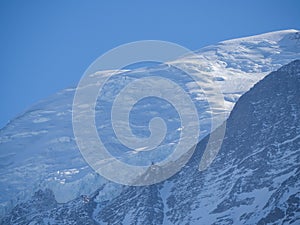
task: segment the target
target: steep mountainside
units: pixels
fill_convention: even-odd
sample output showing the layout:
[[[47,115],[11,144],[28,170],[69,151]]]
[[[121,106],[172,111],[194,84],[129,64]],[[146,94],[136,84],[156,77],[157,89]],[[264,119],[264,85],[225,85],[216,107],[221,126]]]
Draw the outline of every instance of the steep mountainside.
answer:
[[[56,218],[59,222],[71,220],[79,221],[79,217],[88,218],[92,221],[102,221],[113,224],[122,221],[141,220],[157,219],[148,224],[177,223],[192,220],[198,216],[188,215],[195,209],[192,203],[194,194],[201,190],[201,196],[196,198],[203,199],[205,195],[211,195],[210,191],[214,185],[200,184],[194,188],[190,185],[198,183],[187,179],[198,179],[211,183],[217,182],[220,178],[216,178],[218,172],[210,172],[216,165],[203,173],[197,173],[194,168],[186,173],[187,167],[181,173],[187,180],[185,186],[183,180],[178,175],[163,184],[140,188],[128,188],[110,182],[95,173],[83,159],[76,145],[72,129],[71,116],[72,103],[75,89],[66,89],[47,99],[40,102],[13,120],[0,130],[0,216],[9,215],[5,220],[20,221],[21,224],[34,218],[49,218],[49,222]],[[173,62],[181,65],[191,71],[197,71],[206,78],[199,86],[219,85],[224,96],[225,106],[219,110],[220,114],[229,115],[237,100],[255,84],[269,73],[287,63],[300,57],[300,36],[298,30],[287,30],[227,41],[196,51],[197,57],[187,56]],[[279,119],[274,116],[285,116],[288,123],[293,117],[297,122],[297,104],[288,104],[290,100],[286,102],[288,111],[284,113],[282,108],[267,109],[271,103],[264,102],[260,105],[260,100],[256,100],[250,108],[256,117],[251,117],[246,106],[242,108],[246,113],[237,115],[233,112],[229,123],[236,119],[236,132],[244,127],[245,131],[239,131],[238,135],[245,135],[240,144],[248,145],[248,150],[242,150],[237,146],[230,150],[234,152],[226,164],[233,165],[234,154],[240,154],[243,159],[253,150],[263,153],[269,142],[261,142],[261,145],[253,145],[254,140],[248,140],[256,132],[261,132],[254,127],[261,125],[265,131],[270,133],[270,138],[279,141],[272,143],[278,145],[275,149],[287,145],[293,144],[297,139],[290,141],[289,137],[295,137],[299,130],[296,123],[289,127],[290,131],[283,130],[283,134],[277,128],[281,125]],[[181,79],[181,73],[166,66],[157,66],[126,71],[109,81],[103,99],[112,102],[116,92],[137,77],[149,74],[159,75],[164,74],[166,78],[175,79],[190,94],[198,110],[202,127],[201,139],[211,132],[209,116],[210,109],[202,98],[202,94],[189,80]],[[274,101],[281,97],[285,98],[286,85],[278,85],[272,92],[278,91],[269,99]],[[228,202],[224,202],[215,212],[225,217],[235,202]],[[273,115],[276,121],[275,126],[270,126],[273,122],[262,122],[266,115],[262,114],[265,109],[269,110],[269,116]],[[123,203],[118,213],[112,213],[111,209],[120,207],[120,201],[124,201],[123,196],[130,196],[131,202]],[[149,110],[138,104],[136,112],[143,112],[145,117],[150,117]],[[154,104],[154,108],[162,114],[170,110]],[[201,153],[196,153],[192,160],[197,168]],[[108,140],[109,144],[115,144],[110,138],[110,133],[104,133],[104,138]],[[223,174],[233,180],[234,176],[223,168]],[[229,180],[227,186],[223,187],[227,192],[235,181]],[[208,202],[201,200],[202,204],[209,206],[213,211],[215,206]],[[101,71],[94,75],[101,76],[110,72]],[[49,208],[41,206],[46,202],[51,202]],[[256,98],[263,99],[268,96],[264,93]],[[253,160],[260,166],[261,161],[252,159],[249,154],[249,160]],[[148,127],[144,125],[140,131],[141,135]],[[101,130],[106,124],[98,124],[97,128]],[[222,151],[227,147],[228,133]],[[246,131],[253,131],[250,136],[246,138]],[[161,158],[166,156],[159,153],[154,157]],[[171,145],[166,144],[163,148],[167,151]],[[143,209],[137,210],[137,205],[144,205]],[[107,110],[99,107],[97,113]],[[229,172],[234,171],[239,174],[238,170],[230,168]],[[185,187],[188,191],[186,196],[183,191]],[[261,119],[254,124],[253,119]],[[174,140],[179,135],[175,131]],[[134,202],[143,198],[144,202]],[[221,213],[220,208],[224,209],[230,207]],[[38,210],[33,213],[29,208]],[[257,170],[253,169],[243,175]],[[247,182],[241,178],[240,183]],[[255,139],[263,138],[262,134]],[[235,139],[232,143],[240,143]],[[206,208],[206,212],[210,215],[210,211]],[[275,138],[283,135],[280,140]],[[172,118],[174,114],[166,115]],[[265,195],[265,189],[260,194]],[[121,77],[127,76],[126,81]],[[226,159],[220,158],[215,162]]]
[[[200,172],[197,167],[208,139],[204,138],[198,145],[192,159],[181,172],[165,182],[151,186],[137,187],[124,186],[118,195],[107,200],[101,200],[101,193],[106,191],[101,187],[89,196],[82,196],[64,204],[58,204],[50,190],[36,192],[30,201],[17,205],[9,215],[4,218],[3,224],[62,224],[205,224],[299,224],[300,220],[300,100],[300,59],[283,67],[267,76],[239,99],[228,119],[224,142],[217,158],[207,170]]]

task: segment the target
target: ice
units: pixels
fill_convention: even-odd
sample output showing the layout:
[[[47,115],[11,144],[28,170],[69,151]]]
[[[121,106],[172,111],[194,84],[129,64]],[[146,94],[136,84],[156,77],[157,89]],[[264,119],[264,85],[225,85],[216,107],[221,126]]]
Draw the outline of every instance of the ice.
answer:
[[[95,190],[102,185],[108,185],[108,181],[95,173],[87,164],[82,157],[75,143],[71,120],[72,105],[75,88],[68,88],[38,103],[27,111],[14,119],[0,131],[0,212],[4,213],[19,201],[24,201],[39,189],[49,188],[53,190],[56,198],[60,202],[69,201],[83,194],[88,194]],[[212,104],[218,115],[228,115],[239,97],[270,72],[295,59],[300,58],[300,51],[299,30],[286,30],[249,37],[225,41],[215,45],[206,47],[196,52],[197,56],[186,56],[170,63],[181,65],[199,75],[199,83],[178,79],[189,92],[198,106],[201,129],[201,139],[211,132],[209,117],[212,109],[204,104],[207,96],[203,95],[202,91],[197,89],[198,85],[204,89],[210,89],[212,85],[218,85],[224,96],[225,103],[216,101]],[[108,85],[107,90],[103,95],[103,101],[110,101],[120,88],[128,84],[131,80],[127,74],[137,77],[149,72],[155,74],[163,68],[159,66],[151,69],[146,68],[118,71],[124,73],[128,79],[123,79],[116,83],[112,80]],[[104,131],[108,128],[108,123],[101,123],[96,126],[102,130],[105,137],[109,138],[111,134]],[[109,76],[116,71],[99,71],[90,76]],[[118,185],[105,188],[109,194],[118,190]],[[176,139],[165,145],[166,150],[176,143]],[[172,136],[181,131],[182,127],[178,126]],[[164,105],[160,110],[169,110],[168,106]],[[161,157],[159,151],[152,156]],[[123,154],[133,158],[136,154]],[[169,122],[176,122],[176,119],[169,118]],[[287,141],[294,141],[299,135]],[[99,199],[107,198],[99,195]],[[87,108],[86,104],[80,107]],[[147,115],[147,111],[141,111]],[[111,144],[115,144],[111,138]]]

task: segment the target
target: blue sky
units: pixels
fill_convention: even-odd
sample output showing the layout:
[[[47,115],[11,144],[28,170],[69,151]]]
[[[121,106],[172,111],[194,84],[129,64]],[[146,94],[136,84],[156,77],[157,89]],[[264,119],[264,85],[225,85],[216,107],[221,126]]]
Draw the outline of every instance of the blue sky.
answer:
[[[8,0],[0,2],[0,26],[1,30],[0,41],[0,86],[1,105],[0,128],[4,126],[8,121],[24,111],[39,100],[49,96],[62,89],[76,85],[86,68],[99,56],[110,49],[124,43],[140,40],[155,39],[174,42],[194,50],[223,40],[278,30],[294,28],[300,30],[300,0],[283,0],[219,1],[214,0],[206,1],[197,0],[175,1],[160,1],[156,0],[148,1],[110,1],[90,0],[86,1],[70,0],[31,0],[25,1]]]

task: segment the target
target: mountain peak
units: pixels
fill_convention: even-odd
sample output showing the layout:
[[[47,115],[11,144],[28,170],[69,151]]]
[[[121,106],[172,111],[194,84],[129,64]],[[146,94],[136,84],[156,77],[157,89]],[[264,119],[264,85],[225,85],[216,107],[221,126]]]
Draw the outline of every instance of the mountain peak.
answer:
[[[245,37],[228,40],[221,42],[222,43],[230,43],[240,41],[254,41],[256,40],[261,41],[265,39],[270,41],[279,42],[283,39],[286,38],[290,39],[291,40],[298,40],[300,35],[300,30],[292,29],[287,29],[289,30],[284,30],[274,31],[256,35]]]

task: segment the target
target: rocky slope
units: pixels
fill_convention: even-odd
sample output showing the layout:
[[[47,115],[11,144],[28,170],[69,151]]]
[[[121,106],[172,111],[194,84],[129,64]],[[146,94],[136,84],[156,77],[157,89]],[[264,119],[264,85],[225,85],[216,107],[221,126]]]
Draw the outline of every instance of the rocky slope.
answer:
[[[89,196],[82,196],[63,204],[57,203],[51,190],[38,191],[29,201],[19,204],[2,220],[2,224],[198,224],[299,224],[300,218],[300,100],[300,59],[283,67],[267,76],[239,99],[228,119],[224,141],[217,157],[211,166],[205,171],[198,171],[198,164],[209,137],[204,138],[198,145],[192,158],[182,171],[163,183],[149,186],[139,187],[124,186],[118,196],[105,200],[101,200],[101,192],[105,192],[102,187]]]
[[[217,221],[217,216],[224,217],[223,221],[237,221],[229,211],[237,211],[232,205],[240,205],[242,210],[246,202],[259,205],[259,201],[247,196],[245,201],[242,195],[236,196],[234,192],[245,182],[254,195],[265,196],[272,193],[273,187],[256,191],[251,187],[257,185],[256,181],[241,177],[239,181],[230,180],[239,175],[247,177],[247,174],[260,174],[254,167],[266,164],[266,168],[261,170],[271,174],[267,167],[268,163],[252,157],[262,155],[264,160],[269,157],[268,149],[277,154],[279,150],[287,145],[297,146],[299,127],[297,123],[297,104],[288,104],[295,98],[284,95],[290,86],[295,89],[296,81],[287,84],[281,79],[282,85],[269,89],[276,93],[263,102],[268,93],[260,93],[254,103],[245,103],[249,108],[245,107],[235,116],[239,103],[229,119],[227,131],[236,119],[235,135],[240,135],[245,140],[232,139],[231,144],[227,143],[228,132],[221,151],[228,151],[229,162],[221,152],[215,164],[221,160],[220,165],[233,165],[229,168],[214,165],[208,170],[200,173],[194,168],[198,168],[205,139],[201,143],[190,163],[191,171],[186,168],[177,175],[163,184],[140,188],[129,188],[110,182],[96,174],[86,163],[80,154],[73,136],[71,120],[71,111],[74,89],[67,89],[37,104],[13,120],[0,131],[0,213],[6,224],[21,224],[37,221],[48,223],[75,224],[75,221],[80,221],[80,215],[91,223],[117,224],[121,222],[139,224],[143,221],[147,224],[181,224],[185,221],[195,225],[199,221]],[[300,57],[300,45],[299,32],[295,30],[287,30],[222,42],[196,52],[197,58],[187,56],[176,61],[190,70],[197,71],[209,78],[219,85],[224,96],[225,106],[219,113],[228,115],[238,99],[256,83],[270,72],[291,61]],[[123,72],[128,79],[115,83],[113,79],[108,85],[108,90],[118,90],[135,77],[146,74],[165,74],[170,77],[174,76],[181,77],[180,73],[175,73],[172,69],[162,66]],[[209,108],[202,102],[201,93],[183,78],[178,81],[192,97],[195,104],[198,108],[201,121],[207,128],[201,135],[202,139],[211,132],[209,123],[206,124]],[[242,170],[233,159],[235,154],[239,154],[240,160],[245,159],[245,163],[250,160],[253,166]],[[274,101],[281,97],[285,100],[277,104],[285,104],[287,111],[282,108],[272,108],[270,101]],[[255,140],[263,137],[261,130],[269,132],[270,140],[260,140],[261,144],[253,145]],[[290,130],[275,130],[282,125],[279,116],[284,116]],[[227,194],[218,190],[228,191],[233,188],[232,196],[237,199],[226,197],[230,200],[221,198]],[[274,214],[271,213],[269,217],[260,210],[261,215],[256,215],[257,218],[268,220]],[[293,204],[298,198],[296,193],[288,202],[277,204]],[[213,188],[226,177],[230,179],[215,190]],[[273,173],[279,175],[275,182],[279,183],[287,174]],[[275,119],[266,123],[265,112]],[[242,151],[240,146],[225,147],[239,143],[247,149]],[[108,100],[114,97],[109,91],[104,95]],[[221,199],[225,200],[218,208],[214,204]],[[217,197],[212,199],[204,198],[216,193]],[[243,216],[245,223],[249,220],[249,214]],[[121,204],[126,198],[121,196],[128,196],[129,202]],[[282,196],[286,192],[286,188],[282,187]],[[246,102],[243,95],[239,102]],[[248,138],[258,133],[253,140]],[[255,116],[247,114],[249,109]],[[291,160],[292,165],[300,161]],[[256,211],[249,206],[249,212]],[[273,212],[277,215],[279,207]],[[287,162],[289,157],[282,156]],[[275,156],[274,162],[280,163]],[[167,109],[158,108],[160,112]],[[294,158],[296,154],[288,153]],[[196,182],[201,179],[204,183]],[[198,195],[197,200],[192,197]],[[299,96],[297,90],[295,96]],[[231,187],[235,183],[237,187]],[[140,205],[144,208],[138,209]],[[116,81],[120,81],[117,76]]]

